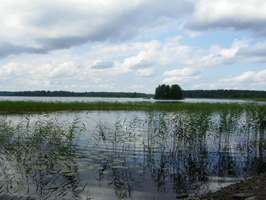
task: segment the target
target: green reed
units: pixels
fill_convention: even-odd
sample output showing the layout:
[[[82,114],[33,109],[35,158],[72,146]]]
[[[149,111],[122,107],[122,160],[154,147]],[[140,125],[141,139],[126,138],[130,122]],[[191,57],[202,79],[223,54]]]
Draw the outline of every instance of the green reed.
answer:
[[[244,104],[232,103],[193,103],[171,102],[144,102],[146,101],[140,102],[101,102],[103,101],[95,102],[53,102],[31,101],[0,101],[0,112],[23,112],[46,111],[74,110],[139,110],[150,111],[155,110],[176,111],[181,110],[196,111],[201,110],[210,111],[230,109],[235,111],[239,110],[243,110],[245,106]]]
[[[35,194],[37,195],[52,194],[49,192],[51,184],[55,184],[55,187],[60,187],[63,182],[66,187],[82,187],[78,185],[73,186],[74,182],[69,180],[69,176],[74,177],[77,175],[78,166],[76,160],[80,158],[79,149],[77,142],[80,134],[84,128],[79,123],[79,118],[75,119],[72,123],[65,122],[65,123],[60,122],[56,119],[39,119],[33,122],[28,118],[16,124],[4,117],[1,117],[0,124],[0,179],[0,193],[18,195],[23,191],[23,195],[28,195],[28,191],[35,187]],[[63,190],[68,190],[65,188],[60,188]]]

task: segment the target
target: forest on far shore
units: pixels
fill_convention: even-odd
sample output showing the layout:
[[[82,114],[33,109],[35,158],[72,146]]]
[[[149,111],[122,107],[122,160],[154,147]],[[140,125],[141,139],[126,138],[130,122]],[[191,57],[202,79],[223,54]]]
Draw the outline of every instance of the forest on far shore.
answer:
[[[19,91],[15,92],[5,91],[0,92],[0,96],[50,96],[61,97],[59,96],[66,97],[102,97],[135,98],[154,98],[154,94],[139,93],[133,92],[81,92],[59,91],[49,91],[41,90],[39,91]],[[183,96],[183,98],[229,98],[235,99],[256,98],[266,98],[266,91],[252,90],[182,90]]]
[[[154,95],[153,94],[149,94],[132,92],[80,92],[60,91],[49,91],[41,90],[39,91],[27,91],[9,92],[5,91],[1,92],[0,90],[0,96],[40,96],[47,97],[45,96],[54,97],[103,97],[130,98],[153,98]]]
[[[188,98],[228,98],[236,99],[255,98],[266,98],[266,91],[252,90],[184,90],[183,93],[183,97]]]

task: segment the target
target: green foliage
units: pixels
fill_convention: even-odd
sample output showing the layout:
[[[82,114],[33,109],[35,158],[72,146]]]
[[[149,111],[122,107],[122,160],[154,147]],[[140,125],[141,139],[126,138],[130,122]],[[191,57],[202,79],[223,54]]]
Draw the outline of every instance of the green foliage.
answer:
[[[183,91],[184,98],[237,98],[241,99],[246,98],[266,98],[266,91],[247,90],[187,90]]]
[[[182,91],[181,87],[177,84],[175,84],[171,86],[163,84],[161,85],[159,85],[155,90],[155,94],[154,98],[157,99],[182,99]]]

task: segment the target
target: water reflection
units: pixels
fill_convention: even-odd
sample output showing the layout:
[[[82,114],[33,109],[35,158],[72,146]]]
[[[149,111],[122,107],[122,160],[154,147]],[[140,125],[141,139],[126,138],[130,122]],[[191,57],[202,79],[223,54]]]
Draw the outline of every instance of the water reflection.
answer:
[[[30,196],[34,198],[59,199],[88,199],[92,198],[103,199],[175,199],[177,195],[186,194],[193,196],[224,186],[240,179],[256,175],[265,171],[266,160],[265,156],[266,146],[265,141],[266,119],[265,107],[259,106],[232,112],[228,111],[212,112],[199,111],[191,113],[183,111],[175,112],[128,112],[120,111],[110,112],[104,111],[78,112],[59,112],[49,116],[29,116],[21,124],[16,116],[12,122],[12,115],[2,119],[0,131],[1,153],[1,174],[0,191],[2,195]]]

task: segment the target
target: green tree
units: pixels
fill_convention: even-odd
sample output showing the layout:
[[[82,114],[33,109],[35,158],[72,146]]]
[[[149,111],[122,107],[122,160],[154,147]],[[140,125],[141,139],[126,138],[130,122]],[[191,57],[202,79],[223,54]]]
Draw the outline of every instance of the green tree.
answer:
[[[173,84],[175,85],[172,85],[170,91],[171,89],[171,99],[182,99],[183,97],[182,91],[181,87],[177,84]]]

